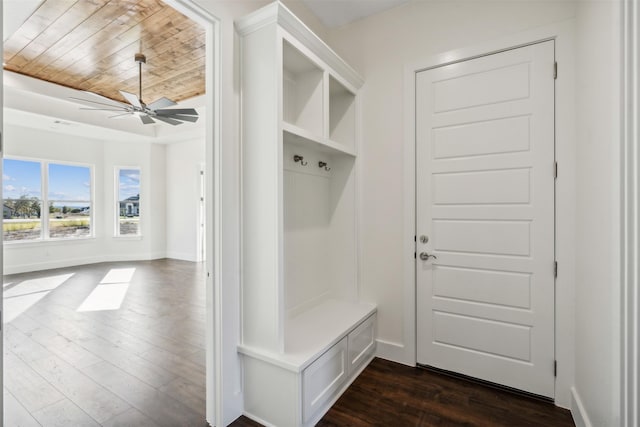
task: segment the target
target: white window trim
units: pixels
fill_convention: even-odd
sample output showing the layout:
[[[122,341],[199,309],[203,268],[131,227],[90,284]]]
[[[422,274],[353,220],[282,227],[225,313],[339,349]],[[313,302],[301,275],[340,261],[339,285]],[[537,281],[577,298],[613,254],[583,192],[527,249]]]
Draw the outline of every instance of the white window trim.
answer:
[[[65,243],[95,239],[95,216],[94,212],[95,198],[95,167],[93,164],[60,160],[19,156],[6,155],[1,158],[3,159],[33,162],[40,163],[41,195],[40,194],[41,210],[41,236],[39,239],[25,240],[3,241],[3,245],[23,245],[47,243]],[[90,200],[87,202],[90,207],[89,224],[90,226],[89,235],[80,237],[68,238],[51,238],[49,235],[49,214],[48,203],[54,200],[49,200],[48,194],[49,180],[48,172],[50,164],[84,167],[89,168],[90,178]],[[86,201],[75,200],[73,202],[84,202]],[[3,193],[3,201],[6,200]]]
[[[142,199],[143,201],[142,188],[142,167],[136,165],[134,166],[114,166],[114,195],[113,212],[114,216],[113,227],[113,237],[117,239],[130,240],[140,240],[143,238],[142,229],[144,214],[144,209],[141,209]],[[139,218],[138,233],[136,234],[121,235],[119,223],[120,218],[119,207],[120,196],[119,191],[120,182],[119,175],[121,170],[138,170],[140,177],[139,200],[138,202],[139,206]]]

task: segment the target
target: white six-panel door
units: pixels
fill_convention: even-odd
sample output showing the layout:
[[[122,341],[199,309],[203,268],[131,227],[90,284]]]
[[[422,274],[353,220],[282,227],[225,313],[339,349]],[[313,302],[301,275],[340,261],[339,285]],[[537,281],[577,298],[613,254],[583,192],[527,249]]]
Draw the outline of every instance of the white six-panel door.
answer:
[[[417,295],[417,362],[549,397],[554,394],[554,41],[549,41],[419,72],[416,77],[416,199],[417,256],[416,265]]]

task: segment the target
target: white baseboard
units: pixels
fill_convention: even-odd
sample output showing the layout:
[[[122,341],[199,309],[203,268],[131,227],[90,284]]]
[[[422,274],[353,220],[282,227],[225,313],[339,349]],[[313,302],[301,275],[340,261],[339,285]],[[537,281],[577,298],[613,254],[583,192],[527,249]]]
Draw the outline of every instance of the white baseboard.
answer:
[[[94,256],[93,257],[69,259],[65,260],[60,260],[44,262],[19,264],[17,265],[5,265],[3,269],[3,274],[7,275],[14,274],[37,271],[61,268],[70,267],[80,265],[92,264],[102,262],[104,261],[104,257]]]
[[[402,364],[409,366],[415,366],[415,362],[412,356],[407,354],[407,350],[404,345],[400,344],[377,339],[377,344],[376,357]]]
[[[14,265],[5,265],[3,269],[3,274],[7,275],[46,270],[106,262],[136,261],[145,260],[152,260],[166,258],[167,254],[163,252],[119,255],[104,255],[81,258],[75,258],[35,263],[29,263]]]
[[[168,258],[185,261],[196,262],[197,262],[197,257],[195,254],[191,253],[186,253],[169,251],[165,254],[167,259]]]
[[[577,390],[573,386],[571,389],[571,395],[572,399],[571,406],[571,411],[576,427],[593,427],[590,421],[585,408],[580,398]]]

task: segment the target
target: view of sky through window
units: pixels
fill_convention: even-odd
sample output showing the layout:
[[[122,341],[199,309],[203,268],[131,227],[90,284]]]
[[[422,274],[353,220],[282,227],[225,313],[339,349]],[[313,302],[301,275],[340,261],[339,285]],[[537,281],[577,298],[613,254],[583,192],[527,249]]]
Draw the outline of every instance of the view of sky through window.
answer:
[[[38,162],[10,159],[3,159],[3,199],[18,199],[22,196],[41,198],[42,193],[41,188],[41,164]]]
[[[119,200],[125,200],[130,197],[139,195],[140,191],[140,171],[137,169],[120,169],[119,174]]]
[[[91,182],[90,171],[87,167],[58,164],[49,164],[48,196],[50,200],[64,200],[87,201],[91,199]]]

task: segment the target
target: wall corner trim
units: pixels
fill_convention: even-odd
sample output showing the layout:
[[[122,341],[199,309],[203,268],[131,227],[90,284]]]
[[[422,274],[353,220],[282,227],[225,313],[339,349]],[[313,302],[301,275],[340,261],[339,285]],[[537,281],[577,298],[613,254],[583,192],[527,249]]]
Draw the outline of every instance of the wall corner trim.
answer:
[[[577,427],[593,427],[593,426],[588,417],[588,415],[584,406],[575,387],[571,387],[571,410],[572,416]]]

